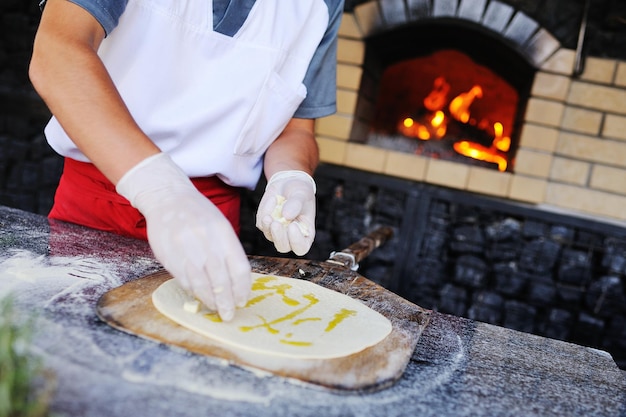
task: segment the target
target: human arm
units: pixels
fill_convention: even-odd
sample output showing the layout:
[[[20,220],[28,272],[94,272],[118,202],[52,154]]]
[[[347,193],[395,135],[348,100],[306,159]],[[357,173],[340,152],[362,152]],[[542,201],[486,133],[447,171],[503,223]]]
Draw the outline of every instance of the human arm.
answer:
[[[256,224],[268,240],[273,241],[277,250],[282,253],[292,251],[298,255],[303,255],[309,250],[315,235],[315,184],[311,176],[319,162],[319,153],[314,134],[314,119],[292,118],[279,137],[274,141],[265,154],[264,170],[268,183],[257,212]],[[284,198],[284,205],[280,202]]]
[[[268,183],[257,212],[256,225],[264,234],[267,239],[273,241],[277,250],[283,254],[292,250],[298,255],[303,255],[310,249],[315,235],[315,183],[311,177],[318,163],[319,155],[314,135],[314,119],[335,113],[336,107],[336,64],[337,36],[344,6],[343,0],[326,0],[329,10],[329,19],[326,31],[313,56],[303,82],[307,89],[307,95],[281,136],[272,144],[265,157],[265,173]],[[287,198],[281,206],[283,197]]]
[[[30,75],[34,86],[71,139],[90,160],[146,218],[149,242],[156,257],[177,280],[210,308],[217,309],[224,320],[232,317],[236,305],[244,305],[249,295],[251,282],[250,265],[237,236],[219,210],[195,189],[185,174],[144,133],[134,120],[97,53],[105,33],[100,23],[82,8],[66,0],[48,0],[36,37],[30,68]]]
[[[292,118],[281,134],[270,146],[265,154],[264,167],[264,175],[269,179],[276,173],[280,171],[291,170],[300,170],[312,175],[319,161],[319,155],[318,146],[314,134],[314,125],[315,121],[312,119]]]
[[[86,156],[115,184],[131,168],[144,159],[160,151],[136,124],[123,101],[96,51],[106,34],[100,23],[82,8],[66,0],[48,0],[35,39],[29,71],[30,78],[35,88],[67,133]]]

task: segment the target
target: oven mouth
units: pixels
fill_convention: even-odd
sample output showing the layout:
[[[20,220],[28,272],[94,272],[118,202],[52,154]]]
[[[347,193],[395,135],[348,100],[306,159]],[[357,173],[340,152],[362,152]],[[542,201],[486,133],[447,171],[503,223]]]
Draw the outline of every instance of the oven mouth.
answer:
[[[359,101],[372,101],[367,105],[357,105],[357,119],[369,126],[365,137],[353,137],[349,140],[378,147],[503,171],[512,172],[524,114],[536,70],[518,49],[503,36],[488,32],[477,26],[455,20],[440,19],[434,22],[415,23],[374,35],[366,39],[364,70]]]

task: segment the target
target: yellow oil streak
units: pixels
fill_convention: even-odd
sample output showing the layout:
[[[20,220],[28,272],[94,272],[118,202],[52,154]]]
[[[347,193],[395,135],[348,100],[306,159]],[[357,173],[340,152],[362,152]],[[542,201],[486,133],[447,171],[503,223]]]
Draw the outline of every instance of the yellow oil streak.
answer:
[[[279,339],[280,343],[295,346],[299,346],[304,347],[313,345],[312,344],[312,342],[296,341],[291,341],[283,339]]]
[[[208,313],[203,316],[213,322],[219,323],[223,321],[222,320],[218,314],[219,313]]]
[[[246,307],[249,307],[256,304],[273,295],[273,293],[266,293],[252,298],[247,302]]]
[[[260,317],[263,321],[263,323],[258,325],[252,326],[240,326],[240,331],[247,332],[257,328],[265,327],[268,331],[275,330],[271,326],[284,321],[290,320],[300,315],[310,308],[314,305],[320,301],[312,294],[307,294],[303,297],[308,300],[309,304],[297,309],[286,315],[273,320],[271,322],[267,322],[264,318]]]
[[[271,326],[274,323],[268,323],[266,319],[264,317],[258,316],[260,320],[261,318],[262,323],[258,325],[254,326],[241,326],[240,329],[243,332],[247,332],[252,330],[256,328],[260,328],[262,327],[266,329],[270,334],[277,334],[281,332],[277,329],[276,329]]]
[[[310,317],[312,318],[307,318],[295,320],[292,324],[292,325],[296,326],[302,323],[312,321],[321,321],[321,318],[317,317]]]
[[[253,298],[248,302],[247,306],[255,304],[261,301],[271,295],[276,294],[280,295],[284,303],[291,306],[295,306],[301,304],[296,300],[287,296],[286,291],[292,288],[290,284],[268,285],[270,282],[276,280],[276,278],[270,276],[268,277],[263,277],[259,278],[253,283],[252,287],[252,291],[264,291],[268,290],[274,292],[269,294],[264,294]]]
[[[329,332],[331,331],[346,318],[356,316],[357,312],[353,310],[343,309],[340,310],[340,311],[336,313],[334,317],[328,324],[325,330],[325,332]]]

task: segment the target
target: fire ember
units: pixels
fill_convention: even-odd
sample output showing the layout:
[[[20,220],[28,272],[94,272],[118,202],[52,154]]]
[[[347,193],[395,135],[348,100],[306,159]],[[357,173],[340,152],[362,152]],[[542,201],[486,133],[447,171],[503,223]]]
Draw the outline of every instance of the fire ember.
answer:
[[[464,54],[448,48],[424,57],[405,60],[390,66],[385,70],[381,80],[376,112],[367,144],[438,158],[473,163],[502,171],[511,170],[512,146],[519,97],[515,89],[497,74]]]

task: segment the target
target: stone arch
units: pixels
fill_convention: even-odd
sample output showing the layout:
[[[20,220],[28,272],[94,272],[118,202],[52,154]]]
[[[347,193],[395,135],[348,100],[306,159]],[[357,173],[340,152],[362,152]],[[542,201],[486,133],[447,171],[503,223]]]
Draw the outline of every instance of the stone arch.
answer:
[[[353,11],[356,23],[363,39],[390,30],[413,23],[437,20],[455,20],[462,24],[468,24],[481,29],[499,38],[526,58],[530,64],[539,69],[553,54],[561,48],[561,44],[549,31],[523,12],[509,5],[496,0],[489,1],[484,0],[371,0],[355,7]]]

